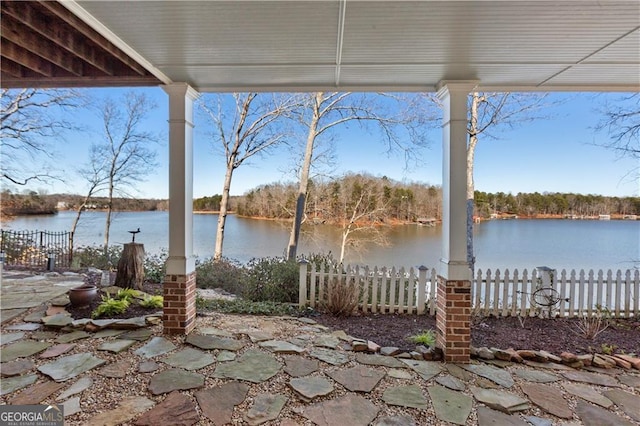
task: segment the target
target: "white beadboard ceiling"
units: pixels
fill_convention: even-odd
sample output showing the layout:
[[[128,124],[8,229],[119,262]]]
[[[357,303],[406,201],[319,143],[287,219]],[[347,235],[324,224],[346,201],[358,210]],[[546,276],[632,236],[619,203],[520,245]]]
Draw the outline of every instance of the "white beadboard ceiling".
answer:
[[[329,90],[388,91],[434,91],[439,82],[447,80],[478,80],[480,90],[524,91],[535,90],[640,91],[640,1],[581,1],[401,1],[320,0],[308,1],[89,1],[79,0],[62,3],[69,9],[123,49],[164,82],[187,82],[199,91],[296,91]]]

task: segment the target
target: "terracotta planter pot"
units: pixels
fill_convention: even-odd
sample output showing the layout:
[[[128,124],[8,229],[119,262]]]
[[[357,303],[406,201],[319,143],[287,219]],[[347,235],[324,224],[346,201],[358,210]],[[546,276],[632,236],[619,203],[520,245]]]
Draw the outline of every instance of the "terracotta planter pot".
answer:
[[[75,288],[71,288],[68,293],[71,304],[76,307],[80,307],[89,305],[95,298],[98,294],[98,290],[96,286],[92,285],[83,285]]]

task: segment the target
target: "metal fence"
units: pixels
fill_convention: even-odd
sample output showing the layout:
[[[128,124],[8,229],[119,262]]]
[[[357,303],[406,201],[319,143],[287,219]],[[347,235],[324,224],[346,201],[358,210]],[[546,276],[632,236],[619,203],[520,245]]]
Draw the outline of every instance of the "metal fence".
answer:
[[[27,231],[0,230],[0,250],[4,255],[4,261],[6,265],[14,265],[52,269],[57,268],[65,268],[71,265],[73,254],[72,242],[73,234],[69,232]]]

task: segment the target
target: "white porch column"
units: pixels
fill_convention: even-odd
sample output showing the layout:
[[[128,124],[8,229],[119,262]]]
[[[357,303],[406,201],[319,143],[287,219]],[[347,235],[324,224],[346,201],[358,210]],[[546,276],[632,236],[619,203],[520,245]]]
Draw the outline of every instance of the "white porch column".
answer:
[[[467,259],[467,207],[466,192],[467,178],[466,167],[467,137],[467,96],[476,84],[475,82],[442,82],[438,94],[444,108],[443,121],[443,229],[442,255],[437,287],[436,326],[437,331],[436,344],[443,352],[445,362],[470,363],[470,353],[471,273]]]
[[[467,131],[468,115],[467,98],[472,89],[477,85],[477,81],[458,81],[448,82],[440,82],[440,88],[437,94],[443,105],[443,211],[442,218],[443,228],[442,255],[440,269],[440,275],[448,280],[470,280],[471,276],[469,265],[467,261],[467,246],[466,241],[467,219],[466,193],[467,177],[466,173]]]
[[[163,310],[163,329],[165,334],[187,334],[195,327],[195,260],[193,254],[193,223],[192,219],[193,183],[193,102],[200,95],[186,83],[174,83],[163,87],[169,98],[169,255],[166,265],[166,274],[163,286],[164,303]]]

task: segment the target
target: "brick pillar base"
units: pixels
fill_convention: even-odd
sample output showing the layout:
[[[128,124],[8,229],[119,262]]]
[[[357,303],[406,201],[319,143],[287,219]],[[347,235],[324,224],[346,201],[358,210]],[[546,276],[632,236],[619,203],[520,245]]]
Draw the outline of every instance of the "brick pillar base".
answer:
[[[195,271],[187,275],[166,275],[163,286],[164,303],[163,312],[163,330],[164,334],[188,334],[195,326],[196,306],[195,308],[196,291],[196,273]]]
[[[436,320],[437,332],[436,345],[443,350],[445,362],[470,363],[470,344],[471,340],[470,331],[471,297],[471,281],[450,281],[438,275]]]

